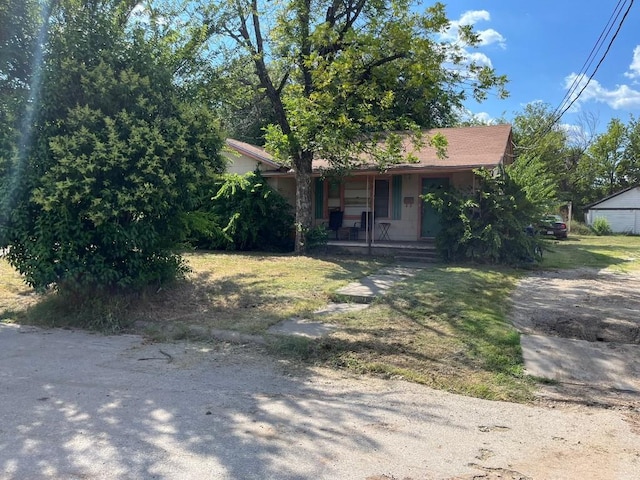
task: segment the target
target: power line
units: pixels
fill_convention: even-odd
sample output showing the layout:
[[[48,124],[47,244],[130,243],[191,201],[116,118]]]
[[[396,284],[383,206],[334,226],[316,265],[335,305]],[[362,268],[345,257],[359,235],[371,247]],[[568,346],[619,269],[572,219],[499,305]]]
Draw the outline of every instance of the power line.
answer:
[[[609,35],[614,24],[622,11],[623,1],[619,0],[613,12],[610,16],[608,21],[589,54],[572,83],[567,90],[567,92],[558,106],[553,112],[552,118],[561,110],[563,105],[569,100],[580,85],[580,80],[591,66],[594,60],[596,55],[600,50],[605,40]]]
[[[624,23],[635,0],[631,0],[607,46],[605,51],[589,76],[575,96],[571,97],[587,74],[586,70],[590,67],[595,58],[594,53],[599,52],[605,40],[610,33],[615,22],[619,18],[626,1],[620,0],[614,10],[587,59],[584,63],[579,74],[575,78],[560,104],[555,108],[547,125],[543,125],[540,133],[536,134],[537,138],[527,149],[532,149],[545,135],[549,133],[571,106],[575,103],[585,90],[595,75],[608,54]]]
[[[612,46],[620,31],[622,26],[626,19],[635,0],[631,0],[614,34],[611,38],[604,53],[597,64],[595,68],[576,96],[555,116],[553,123],[555,124],[577,100],[587,87],[595,75],[608,54]],[[585,74],[583,73],[576,77],[576,81]],[[557,111],[561,108],[564,102],[564,100],[556,110]],[[615,17],[619,16],[619,12]]]

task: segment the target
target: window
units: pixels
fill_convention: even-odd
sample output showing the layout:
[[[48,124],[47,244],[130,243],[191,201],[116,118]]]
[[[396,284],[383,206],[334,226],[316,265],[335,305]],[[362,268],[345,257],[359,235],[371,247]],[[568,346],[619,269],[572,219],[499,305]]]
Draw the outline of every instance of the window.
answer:
[[[345,215],[360,218],[362,211],[368,210],[367,205],[367,196],[372,192],[368,192],[367,183],[365,178],[353,178],[345,181],[344,186],[344,195]]]
[[[336,210],[341,210],[340,186],[340,182],[333,180],[328,180],[328,193],[327,198],[328,196],[327,202],[329,211]]]

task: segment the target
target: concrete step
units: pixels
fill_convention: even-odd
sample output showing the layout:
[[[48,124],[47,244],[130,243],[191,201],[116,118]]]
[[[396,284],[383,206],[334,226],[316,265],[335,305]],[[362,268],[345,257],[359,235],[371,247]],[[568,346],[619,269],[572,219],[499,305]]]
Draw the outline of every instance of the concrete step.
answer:
[[[394,255],[395,262],[399,264],[410,263],[436,263],[441,259],[436,251],[429,253],[403,253]]]
[[[434,244],[425,244],[421,249],[401,250],[394,252],[394,257],[397,263],[433,263],[440,260],[440,256]]]

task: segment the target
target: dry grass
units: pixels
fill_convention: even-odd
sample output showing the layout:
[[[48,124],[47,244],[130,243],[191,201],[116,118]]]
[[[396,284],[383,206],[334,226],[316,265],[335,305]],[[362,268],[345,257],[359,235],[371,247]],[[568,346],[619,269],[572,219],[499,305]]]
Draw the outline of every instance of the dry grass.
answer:
[[[0,321],[4,321],[13,322],[17,321],[20,315],[25,312],[28,308],[36,303],[38,299],[33,290],[26,286],[19,275],[7,262],[4,258],[0,257]]]
[[[321,340],[310,340],[288,337],[272,338],[273,354],[295,359],[295,363],[312,363],[386,376],[401,377],[438,388],[485,398],[525,401],[531,397],[532,380],[524,376],[518,335],[508,321],[508,298],[523,271],[485,266],[460,266],[434,265],[395,287],[389,294],[364,311],[338,315],[322,319],[341,326],[333,335]],[[80,309],[74,324],[115,332],[113,320],[117,316],[125,327],[140,319],[164,332],[166,326],[178,325],[177,333],[195,326],[263,335],[271,325],[291,317],[312,318],[315,310],[327,304],[335,291],[343,285],[377,271],[385,263],[374,259],[345,257],[309,257],[267,254],[197,253],[184,255],[192,270],[188,279],[161,290],[94,302]],[[626,270],[640,268],[640,237],[574,237],[565,242],[550,242],[542,268],[566,268],[589,266]],[[0,320],[26,322],[49,326],[62,326],[71,323],[65,302],[51,295],[42,299],[34,296],[4,260],[0,259]]]
[[[523,368],[518,334],[507,320],[507,300],[519,277],[519,272],[509,269],[435,265],[421,271],[417,276],[399,284],[386,296],[364,311],[338,315],[326,320],[342,326],[335,334],[318,342],[298,341],[298,345],[291,345],[292,340],[283,340],[286,348],[281,349],[281,353],[293,352],[295,356],[308,360],[361,372],[406,379],[449,391],[485,398],[518,401],[531,400],[532,381],[523,375]]]
[[[265,254],[205,253],[187,254],[185,258],[192,270],[187,279],[159,292],[147,295],[131,313],[138,320],[158,322],[178,322],[210,328],[235,330],[245,333],[263,333],[272,325],[282,320],[296,316],[305,316],[328,303],[331,293],[341,286],[376,271],[384,263],[370,259],[344,258],[337,259]]]

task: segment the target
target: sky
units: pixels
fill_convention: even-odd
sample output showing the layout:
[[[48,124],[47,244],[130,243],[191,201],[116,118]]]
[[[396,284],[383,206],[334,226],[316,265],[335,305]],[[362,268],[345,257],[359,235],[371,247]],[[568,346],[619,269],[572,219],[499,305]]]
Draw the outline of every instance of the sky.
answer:
[[[477,60],[493,67],[497,73],[508,76],[509,99],[502,100],[493,95],[481,104],[469,100],[467,107],[473,114],[486,121],[503,118],[510,122],[530,102],[544,102],[554,109],[559,108],[573,85],[574,96],[578,93],[599,62],[605,57],[589,84],[572,106],[560,119],[560,124],[569,127],[584,124],[584,119],[590,116],[597,132],[605,131],[610,120],[615,117],[627,124],[631,114],[640,118],[640,1],[626,0],[516,0],[512,1],[498,0],[445,0],[447,14],[453,25],[469,23],[482,38],[481,46],[468,52]],[[630,10],[608,52],[604,54],[629,5]],[[573,83],[577,79],[584,83]],[[591,65],[585,64],[591,58]]]

